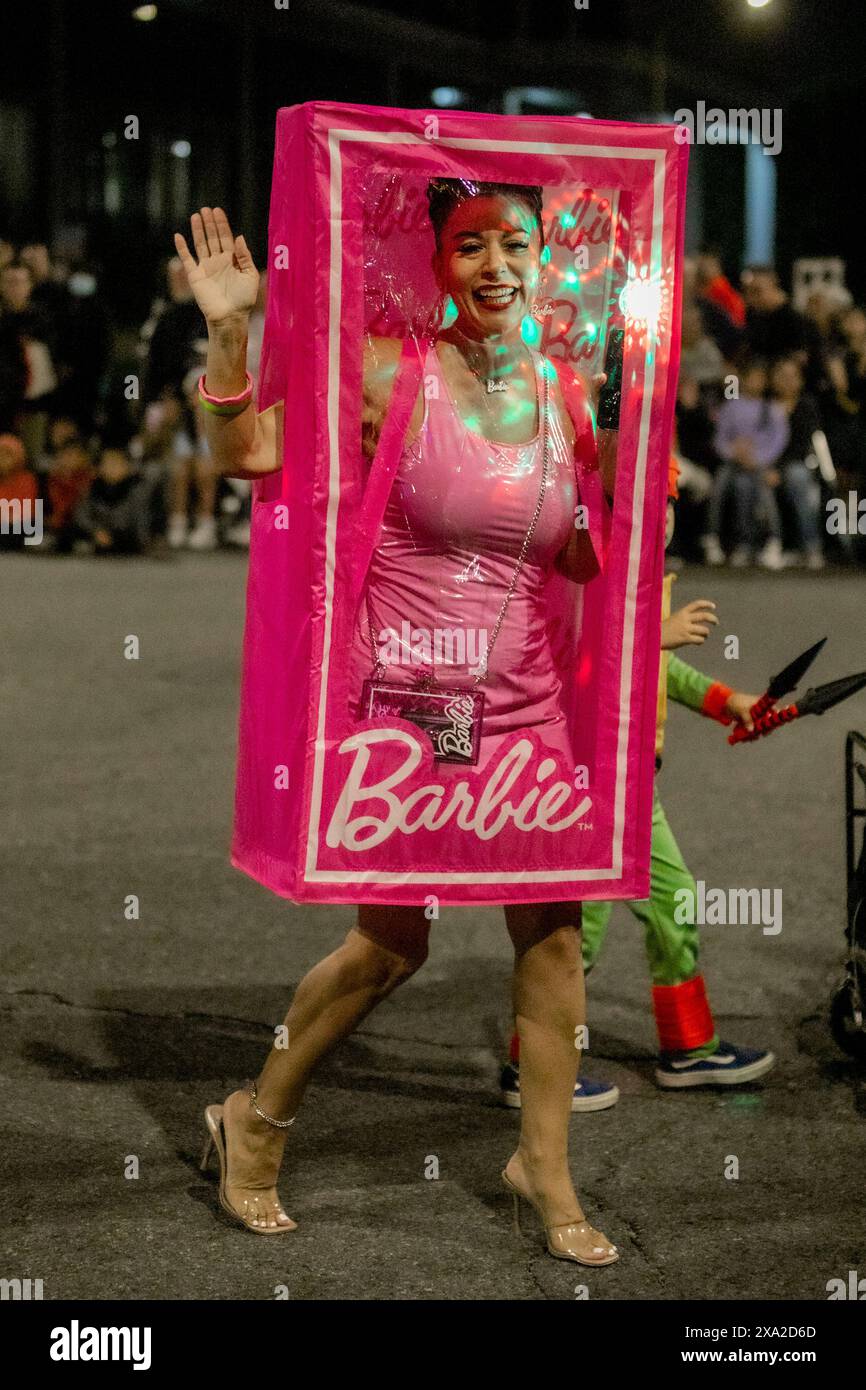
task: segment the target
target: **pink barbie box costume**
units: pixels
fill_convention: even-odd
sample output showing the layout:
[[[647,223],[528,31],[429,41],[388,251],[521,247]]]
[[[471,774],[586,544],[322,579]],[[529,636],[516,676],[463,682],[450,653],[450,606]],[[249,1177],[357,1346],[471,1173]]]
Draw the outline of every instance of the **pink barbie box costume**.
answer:
[[[232,861],[268,887],[296,901],[388,904],[544,902],[646,897],[648,890],[666,478],[676,379],[685,170],[688,152],[671,128],[576,120],[419,112],[314,103],[279,112],[270,217],[267,315],[258,409],[282,403],[281,471],[255,483]],[[435,241],[426,203],[434,179],[535,188],[548,287],[536,321],[527,314],[517,351],[528,393],[535,367],[536,408],[525,429],[499,430],[457,408],[436,330]],[[621,327],[625,341],[613,508],[604,495],[584,382],[604,366],[606,342]],[[404,344],[371,463],[361,451],[365,345],[385,340]],[[600,568],[578,582],[560,558],[584,528]],[[408,429],[419,397],[425,410],[417,436]],[[484,435],[509,434],[527,443],[497,443]]]

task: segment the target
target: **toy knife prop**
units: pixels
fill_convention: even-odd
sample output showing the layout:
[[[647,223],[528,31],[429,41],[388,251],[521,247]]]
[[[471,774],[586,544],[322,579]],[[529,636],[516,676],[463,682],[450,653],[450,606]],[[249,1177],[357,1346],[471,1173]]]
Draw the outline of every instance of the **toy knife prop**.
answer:
[[[823,714],[826,710],[843,701],[866,686],[866,671],[807,690],[803,698],[796,703],[777,710],[770,710],[758,720],[751,732],[740,726],[727,738],[730,744],[751,741],[770,733],[782,725],[793,721],[807,714]]]
[[[827,641],[826,636],[799,656],[770,681],[766,691],[750,709],[751,718],[756,721],[766,714],[780,698],[793,691]]]

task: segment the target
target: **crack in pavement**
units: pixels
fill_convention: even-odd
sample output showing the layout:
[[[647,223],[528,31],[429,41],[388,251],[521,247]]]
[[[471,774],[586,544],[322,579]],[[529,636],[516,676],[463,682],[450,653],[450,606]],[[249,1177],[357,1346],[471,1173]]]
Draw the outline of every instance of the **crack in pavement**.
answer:
[[[649,1269],[657,1276],[661,1290],[661,1296],[665,1295],[667,1287],[667,1282],[661,1267],[651,1259],[637,1228],[633,1221],[625,1219],[622,1224],[634,1246],[641,1255]]]
[[[192,1010],[175,1013],[155,1013],[117,1005],[101,1005],[93,1003],[83,1003],[63,996],[55,991],[32,988],[8,989],[0,991],[0,999],[7,1000],[30,998],[49,1001],[68,1009],[87,1014],[113,1015],[150,1021],[173,1022],[201,1020],[218,1026],[225,1025],[248,1030],[263,1029],[272,1033],[274,1023],[228,1015],[213,1014],[203,1010]],[[481,1042],[470,1044],[420,1037],[410,1037],[357,1028],[351,1036],[391,1043],[467,1052],[490,1049],[488,1044]]]

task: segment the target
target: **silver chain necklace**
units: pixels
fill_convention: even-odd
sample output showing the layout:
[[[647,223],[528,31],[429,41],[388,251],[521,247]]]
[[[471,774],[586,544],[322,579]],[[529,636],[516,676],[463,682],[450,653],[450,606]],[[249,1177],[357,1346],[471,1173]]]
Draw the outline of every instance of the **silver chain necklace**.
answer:
[[[497,376],[493,373],[484,374],[475,367],[465,353],[461,352],[460,354],[469,370],[485,388],[487,395],[509,390],[509,383],[504,376]],[[467,344],[473,344],[473,340],[455,326],[454,330]]]

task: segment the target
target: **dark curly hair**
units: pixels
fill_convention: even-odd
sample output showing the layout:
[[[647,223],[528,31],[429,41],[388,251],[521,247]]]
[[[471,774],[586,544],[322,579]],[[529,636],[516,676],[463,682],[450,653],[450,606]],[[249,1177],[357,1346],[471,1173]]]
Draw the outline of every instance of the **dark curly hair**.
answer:
[[[537,223],[542,247],[544,246],[543,209],[543,190],[541,186],[519,185],[495,182],[486,182],[464,179],[441,178],[431,180],[427,186],[427,195],[429,215],[434,231],[437,249],[441,249],[441,233],[450,215],[459,204],[471,198],[500,196],[521,202],[528,208]]]

